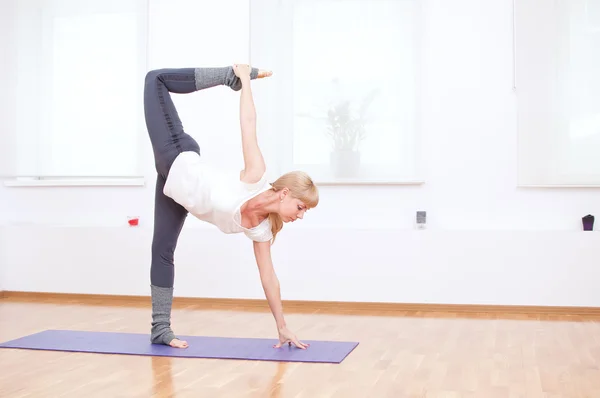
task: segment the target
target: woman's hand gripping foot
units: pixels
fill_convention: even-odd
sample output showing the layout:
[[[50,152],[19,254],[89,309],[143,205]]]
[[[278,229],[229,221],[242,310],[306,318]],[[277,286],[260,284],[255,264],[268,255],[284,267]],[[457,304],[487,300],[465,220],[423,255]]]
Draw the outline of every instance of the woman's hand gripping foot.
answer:
[[[249,65],[245,64],[234,64],[233,67],[234,72],[236,76],[241,78],[243,76],[250,76],[252,69],[253,68]],[[258,72],[257,79],[264,78],[272,76],[272,71],[261,69],[259,69]]]

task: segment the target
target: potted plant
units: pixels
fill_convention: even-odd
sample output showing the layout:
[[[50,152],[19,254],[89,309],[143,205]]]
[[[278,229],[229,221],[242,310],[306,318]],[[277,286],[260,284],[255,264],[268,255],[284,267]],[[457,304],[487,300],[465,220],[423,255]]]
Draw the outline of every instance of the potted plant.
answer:
[[[376,94],[377,90],[372,90],[360,103],[359,108],[353,111],[351,100],[343,100],[336,103],[330,107],[327,113],[327,127],[326,131],[331,140],[332,147],[331,148],[330,160],[334,175],[337,177],[354,177],[358,175],[360,168],[361,159],[360,154],[360,145],[366,136],[366,113],[369,106]]]

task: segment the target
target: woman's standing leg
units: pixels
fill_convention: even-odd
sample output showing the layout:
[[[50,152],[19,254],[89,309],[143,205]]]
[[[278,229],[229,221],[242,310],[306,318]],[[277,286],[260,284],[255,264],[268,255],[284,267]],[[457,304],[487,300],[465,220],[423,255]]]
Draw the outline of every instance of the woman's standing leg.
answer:
[[[174,253],[177,246],[177,242],[187,216],[187,210],[167,196],[163,192],[166,179],[162,175],[157,175],[155,190],[154,226],[151,254],[151,288],[152,308],[151,343],[170,345],[172,342],[174,346],[185,347],[188,343],[177,340],[171,328],[171,312],[173,296],[174,274]]]

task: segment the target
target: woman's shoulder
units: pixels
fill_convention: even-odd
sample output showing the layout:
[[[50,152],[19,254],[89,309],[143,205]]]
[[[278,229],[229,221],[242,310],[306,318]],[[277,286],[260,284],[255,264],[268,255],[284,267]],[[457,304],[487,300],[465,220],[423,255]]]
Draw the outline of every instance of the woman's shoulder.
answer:
[[[247,237],[254,241],[261,242],[270,241],[273,237],[271,227],[271,222],[269,218],[267,218],[260,223],[260,224],[253,228],[245,230],[244,232]]]
[[[239,175],[239,180],[243,187],[250,192],[257,191],[270,187],[270,185],[268,182],[268,174],[266,170],[259,178],[256,177],[252,178],[243,175],[244,171],[242,170]]]

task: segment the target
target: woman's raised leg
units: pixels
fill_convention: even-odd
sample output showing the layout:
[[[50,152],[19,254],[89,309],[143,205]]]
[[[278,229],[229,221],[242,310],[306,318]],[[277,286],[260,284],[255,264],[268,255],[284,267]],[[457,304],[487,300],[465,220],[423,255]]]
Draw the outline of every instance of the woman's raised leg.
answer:
[[[167,68],[153,70],[147,73],[145,80],[144,97],[144,109],[146,124],[154,153],[156,169],[159,174],[166,178],[171,165],[179,153],[186,151],[194,151],[199,153],[199,147],[196,141],[184,131],[183,126],[171,97],[170,93],[186,94],[217,86],[226,86],[235,91],[241,90],[242,84],[239,78],[235,75],[232,65],[227,67]],[[251,79],[259,78],[259,72],[258,68],[252,68]]]

